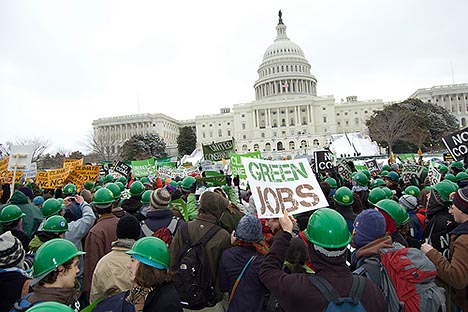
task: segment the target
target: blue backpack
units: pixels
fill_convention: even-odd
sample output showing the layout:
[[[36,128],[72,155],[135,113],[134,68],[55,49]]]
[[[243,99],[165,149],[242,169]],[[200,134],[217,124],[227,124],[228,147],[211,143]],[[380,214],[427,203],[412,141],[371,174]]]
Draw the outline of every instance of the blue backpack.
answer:
[[[107,298],[97,304],[92,311],[95,312],[135,312],[135,309],[133,305],[125,300],[129,293],[128,289],[127,291],[121,292],[117,294]]]
[[[322,294],[329,303],[325,310],[326,312],[339,311],[346,311],[365,312],[366,310],[362,304],[361,300],[365,285],[365,278],[358,276],[353,276],[352,286],[348,295],[348,297],[341,297],[335,289],[325,278],[318,276],[311,275],[307,277],[312,283]]]
[[[33,292],[26,294],[21,300],[16,302],[10,312],[20,312],[25,311],[34,305],[28,300],[29,298],[33,293]],[[41,302],[36,302],[39,303]]]

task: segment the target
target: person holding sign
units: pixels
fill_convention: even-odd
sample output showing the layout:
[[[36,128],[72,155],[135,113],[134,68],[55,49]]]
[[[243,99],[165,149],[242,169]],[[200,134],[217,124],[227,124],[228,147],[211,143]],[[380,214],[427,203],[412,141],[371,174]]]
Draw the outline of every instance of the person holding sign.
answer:
[[[348,297],[353,284],[353,277],[346,263],[348,250],[347,246],[352,239],[346,222],[340,214],[332,209],[326,208],[321,208],[311,215],[308,226],[304,233],[308,243],[308,252],[318,277],[324,280],[334,288],[340,297]],[[263,261],[260,272],[260,279],[263,283],[277,299],[282,308],[286,311],[304,312],[313,310],[320,311],[325,310],[331,301],[328,301],[312,280],[317,277],[310,278],[307,274],[288,274],[283,271],[283,262],[292,237],[293,221],[289,216],[287,210],[284,210],[284,216],[279,219],[283,231],[275,241]],[[364,284],[362,293],[359,302],[367,311],[385,311],[386,305],[384,297],[380,289],[371,281],[366,278],[359,277],[360,283]]]

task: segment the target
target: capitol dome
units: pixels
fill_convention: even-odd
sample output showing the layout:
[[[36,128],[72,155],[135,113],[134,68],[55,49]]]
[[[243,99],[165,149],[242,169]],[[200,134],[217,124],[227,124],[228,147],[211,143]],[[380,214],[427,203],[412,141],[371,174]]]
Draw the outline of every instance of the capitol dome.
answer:
[[[268,47],[264,54],[262,63],[258,70],[259,77],[254,86],[257,100],[270,97],[288,94],[307,94],[316,96],[316,86],[317,80],[310,72],[311,66],[305,57],[302,49],[288,38],[286,34],[286,26],[283,24],[281,11],[280,10],[278,24],[276,28],[277,32],[277,36],[273,44]]]

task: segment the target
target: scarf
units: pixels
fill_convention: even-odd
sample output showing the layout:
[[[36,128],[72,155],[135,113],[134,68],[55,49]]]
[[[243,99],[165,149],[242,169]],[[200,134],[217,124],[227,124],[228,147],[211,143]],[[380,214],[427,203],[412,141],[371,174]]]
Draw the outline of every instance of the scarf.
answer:
[[[128,302],[133,305],[134,305],[136,311],[142,311],[143,309],[146,298],[150,292],[154,290],[154,288],[153,287],[149,288],[145,288],[140,286],[134,286],[131,290],[130,288],[129,295],[124,299]]]
[[[70,306],[74,303],[74,308],[79,310],[79,304],[78,300],[80,293],[78,289],[74,288],[48,288],[40,285],[36,285],[32,287],[34,292],[30,298],[30,302],[33,303],[41,301],[53,301],[61,303]]]
[[[234,244],[234,246],[238,246],[242,247],[249,248],[256,250],[256,252],[263,256],[267,254],[269,249],[267,245],[264,241],[256,242],[247,242],[239,240],[236,240]]]

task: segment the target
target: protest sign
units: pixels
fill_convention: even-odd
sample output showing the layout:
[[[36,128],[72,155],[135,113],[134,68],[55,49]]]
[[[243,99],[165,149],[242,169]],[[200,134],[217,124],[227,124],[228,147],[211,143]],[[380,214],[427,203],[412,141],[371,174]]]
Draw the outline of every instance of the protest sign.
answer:
[[[316,172],[319,173],[324,174],[329,171],[333,168],[333,164],[332,162],[333,158],[333,154],[331,152],[327,151],[315,151],[314,154]]]
[[[428,175],[426,179],[426,180],[429,184],[430,185],[434,185],[440,182],[441,177],[441,173],[434,167],[432,166],[432,162],[428,170]]]
[[[233,178],[234,177],[239,176],[240,179],[246,179],[246,175],[244,169],[244,168],[241,162],[241,157],[249,157],[253,158],[262,159],[260,151],[254,151],[256,152],[242,154],[230,153],[230,164]]]
[[[380,170],[376,160],[374,159],[369,159],[371,160],[366,160],[365,162],[367,169],[368,170],[370,174],[376,173],[376,174],[380,172]]]
[[[14,172],[12,171],[8,171],[9,156],[0,160],[0,178],[3,183],[4,178],[5,180],[6,178],[6,183],[7,183],[12,185]],[[23,171],[16,171],[15,183],[19,183],[23,175]]]
[[[56,188],[63,185],[64,184],[67,177],[68,177],[69,171],[67,168],[62,168],[58,169],[50,170],[48,172],[48,183],[49,188]]]
[[[165,157],[167,158],[162,158],[156,159],[157,166],[158,168],[163,167],[169,167],[173,168],[177,167],[177,158],[175,157]]]
[[[283,161],[271,161],[245,157],[241,157],[241,161],[244,167],[254,198],[259,218],[270,218],[282,216],[285,208],[291,214],[295,214],[328,206],[328,203],[306,159],[299,159]]]
[[[468,128],[465,128],[442,138],[442,140],[445,145],[455,161],[463,160],[464,155],[468,153]]]
[[[115,166],[113,170],[116,172],[121,174],[125,176],[125,177],[129,176],[130,172],[131,172],[132,168],[131,166],[124,163],[120,161],[118,161]]]
[[[99,176],[100,170],[100,166],[80,165],[74,168],[69,174],[66,180],[66,182],[75,184],[75,185],[79,187],[81,186],[86,182],[96,182],[96,181]]]
[[[156,167],[154,158],[150,158],[145,160],[131,161],[132,172],[138,177],[142,177],[153,176],[157,170],[157,167]]]
[[[83,158],[81,159],[64,159],[63,162],[63,168],[65,168],[69,170],[70,171],[74,168],[79,165],[83,165]]]
[[[24,171],[24,177],[27,178],[35,178],[37,173],[37,165],[35,161],[33,164],[32,162],[28,170]]]
[[[233,139],[225,141],[219,142],[218,142],[206,145],[202,144],[203,153],[205,161],[206,160],[215,161],[219,161],[223,159],[229,159],[230,155],[230,153],[234,151],[234,141]]]
[[[46,189],[50,188],[49,185],[49,177],[48,172],[43,171],[41,172],[37,172],[36,177],[36,184],[41,188]]]
[[[450,162],[450,163],[454,161],[454,160],[451,154],[449,153],[443,153],[443,161]]]
[[[412,164],[405,164],[404,163],[403,168],[400,179],[406,184],[410,184],[412,179],[415,178],[419,179],[425,167],[421,166]]]
[[[183,215],[185,220],[188,220],[188,212],[186,206],[186,204],[184,200],[180,198],[173,200],[169,203],[168,208],[171,209],[176,209],[182,213]]]
[[[340,159],[337,164],[337,169],[338,173],[344,181],[351,181],[351,177],[352,171],[345,159]]]

